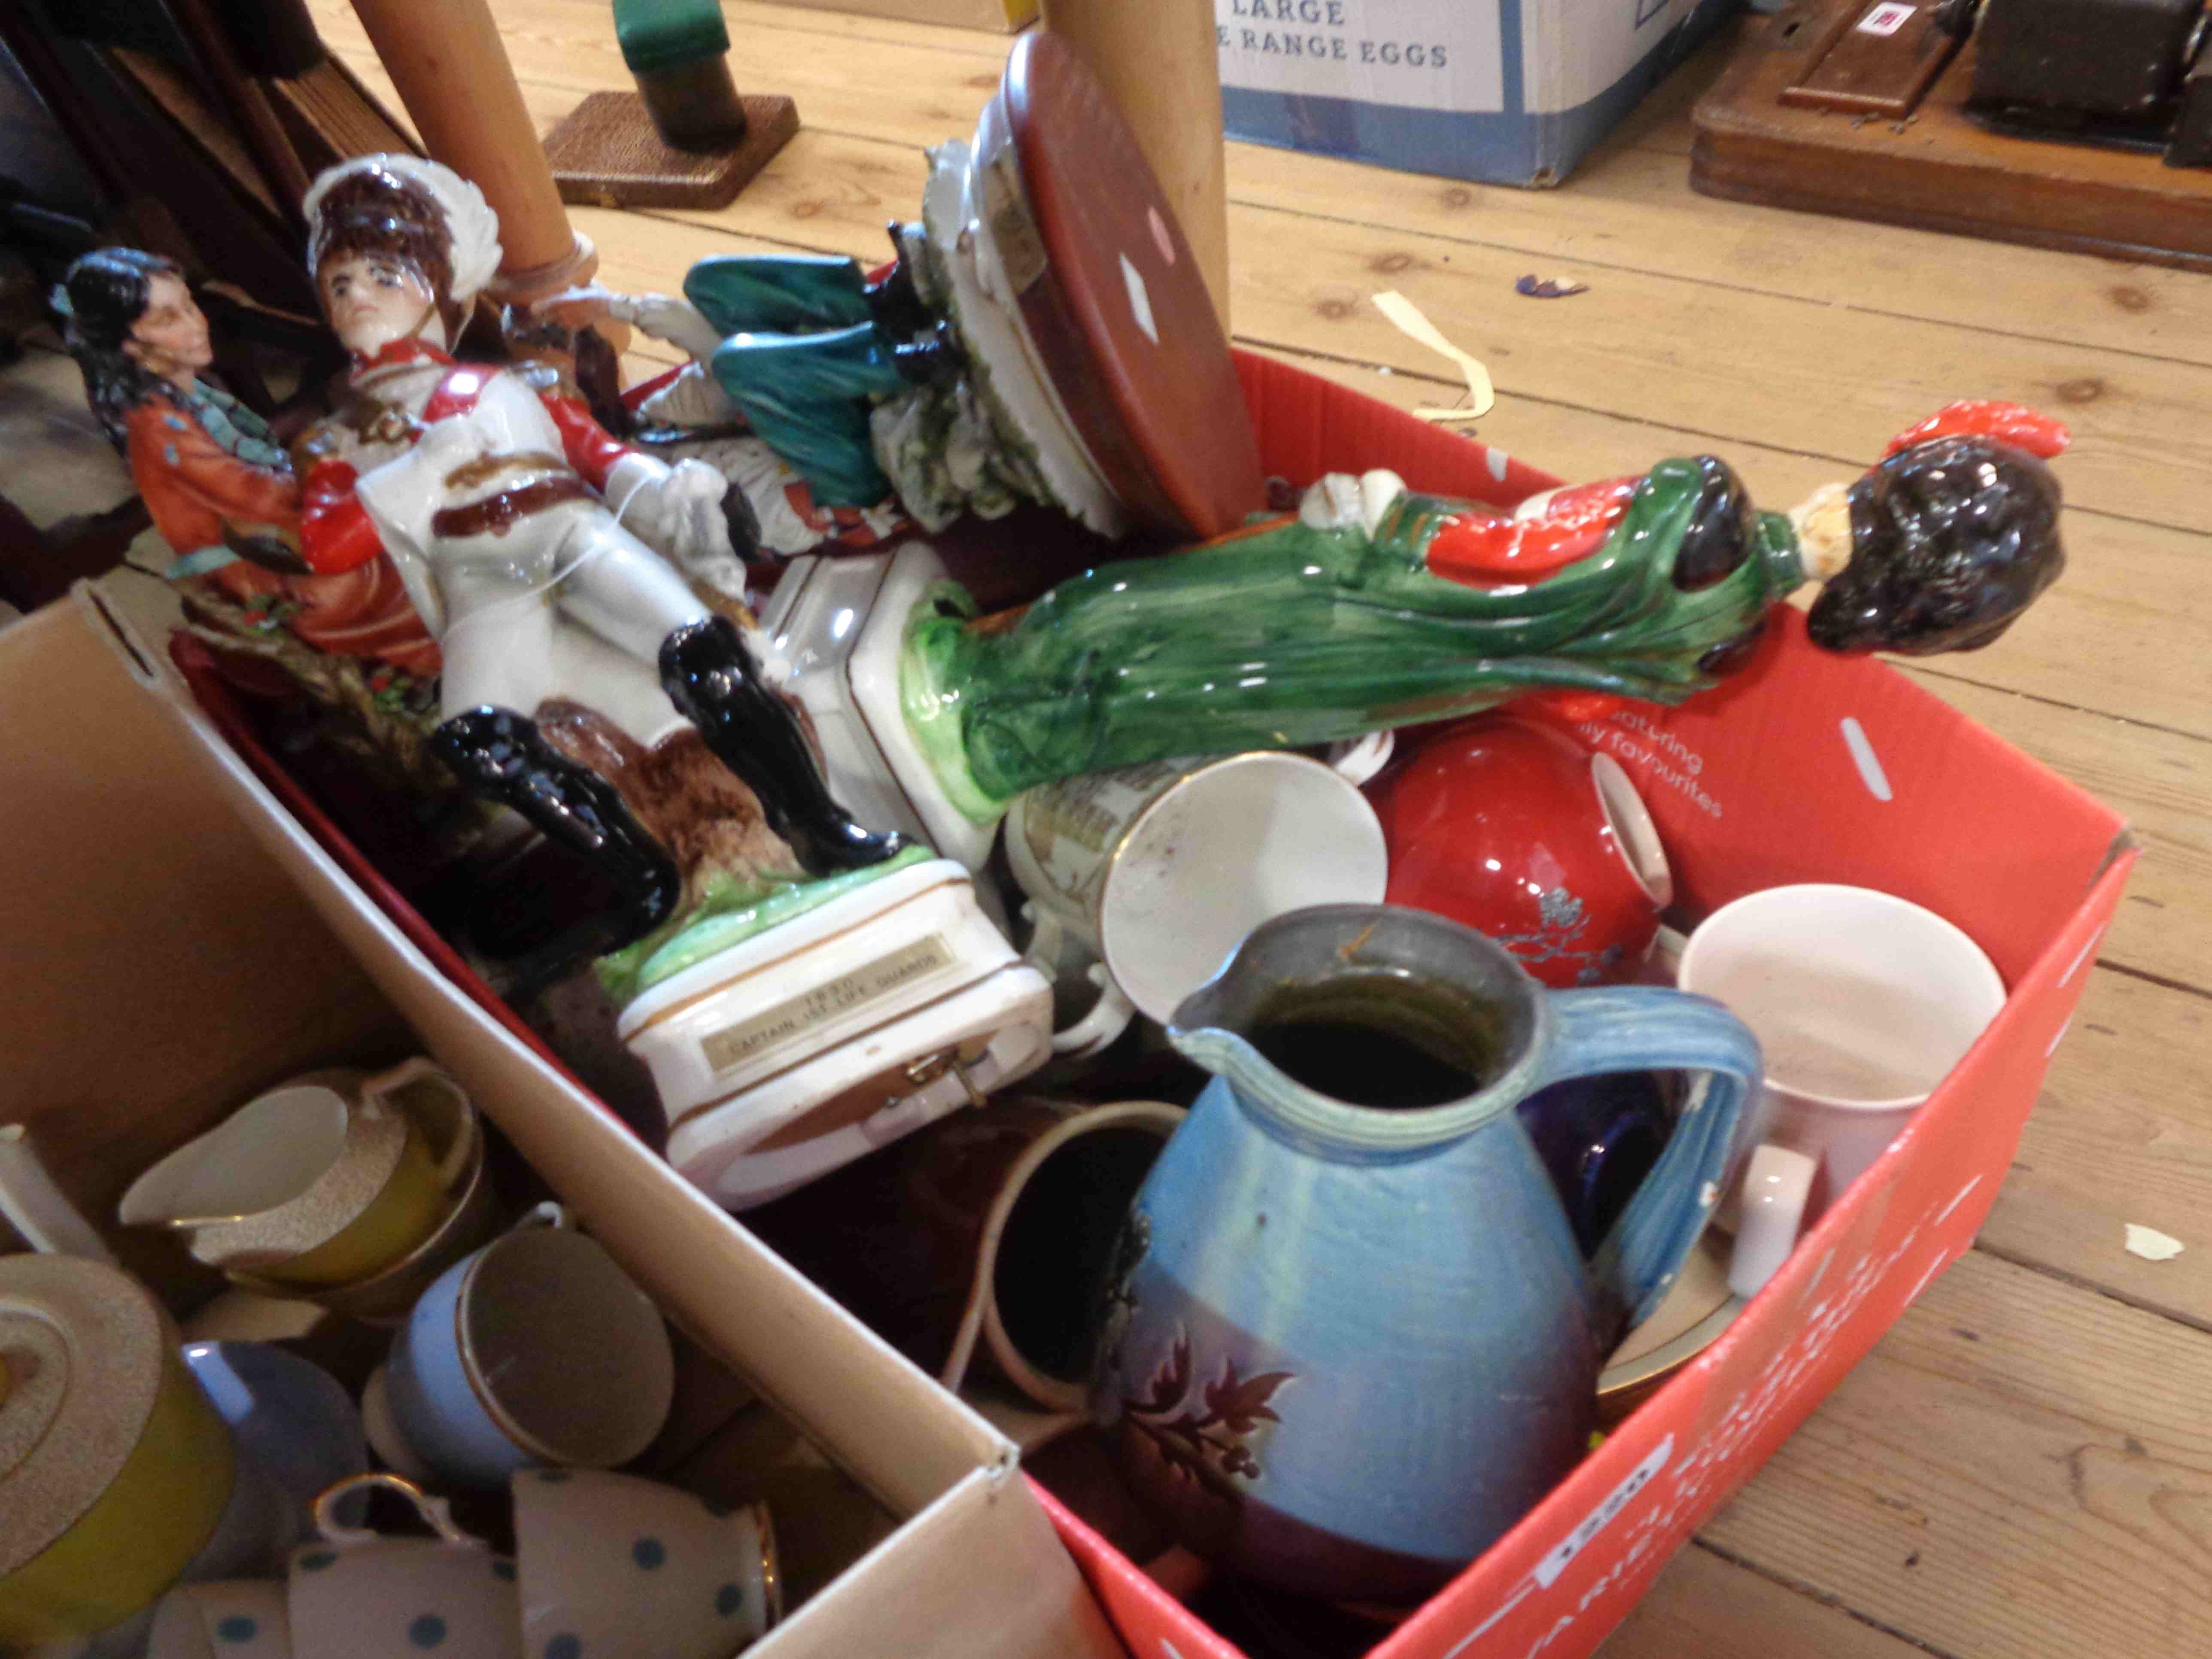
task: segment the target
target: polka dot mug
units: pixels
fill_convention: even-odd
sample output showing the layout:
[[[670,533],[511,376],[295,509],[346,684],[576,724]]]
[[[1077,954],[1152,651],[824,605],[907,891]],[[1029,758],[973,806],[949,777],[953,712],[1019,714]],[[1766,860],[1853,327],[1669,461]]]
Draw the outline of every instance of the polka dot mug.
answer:
[[[241,1580],[191,1583],[173,1589],[157,1606],[148,1638],[147,1659],[291,1659],[292,1652],[285,1585],[276,1582]]]
[[[726,1659],[766,1632],[781,1613],[781,1584],[774,1536],[765,1504],[725,1506],[672,1486],[620,1474],[582,1469],[544,1469],[517,1472],[512,1480],[525,1649],[531,1659]]]
[[[288,1603],[294,1659],[388,1659],[420,1655],[425,1659],[523,1659],[516,1565],[453,1524],[447,1504],[397,1475],[373,1474],[349,1478],[323,1492],[314,1508],[319,1538],[295,1550],[289,1563]],[[380,1486],[405,1497],[436,1537],[391,1536],[338,1523],[334,1508],[346,1494]],[[213,1659],[232,1659],[218,1647]]]

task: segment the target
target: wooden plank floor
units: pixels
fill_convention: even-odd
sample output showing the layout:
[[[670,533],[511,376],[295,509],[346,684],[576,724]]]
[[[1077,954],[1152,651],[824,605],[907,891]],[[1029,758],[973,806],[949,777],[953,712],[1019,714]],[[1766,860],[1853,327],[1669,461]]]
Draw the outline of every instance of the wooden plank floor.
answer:
[[[1968,1659],[2199,1659],[2212,1648],[2212,283],[2203,276],[1708,201],[1687,189],[1688,109],[1717,69],[1725,39],[1679,72],[1564,189],[1542,194],[1481,187],[1240,145],[1229,148],[1233,326],[1238,339],[1403,406],[1453,396],[1444,366],[1387,326],[1366,296],[1396,287],[1492,368],[1501,398],[1482,435],[1571,479],[1628,472],[1663,454],[1719,450],[1771,505],[1868,464],[1890,434],[1957,395],[2002,396],[2047,406],[2074,424],[2078,446],[2063,461],[2072,563],[2063,583],[1996,647],[1909,671],[1978,720],[2128,814],[2146,854],[1979,1247],[1944,1277],[1690,1550],[1604,1650],[1607,1659],[1908,1659],[1917,1652]],[[996,82],[1002,37],[729,0],[741,85],[796,96],[804,131],[731,209],[711,216],[578,214],[614,287],[673,291],[691,261],[708,251],[772,246],[882,257],[884,221],[916,210],[926,144],[966,133]],[[603,0],[494,0],[532,114],[547,129],[590,90],[627,85]],[[345,0],[313,0],[327,39],[380,91],[390,94]],[[2156,1225],[2190,1248],[2160,1265],[2124,1253],[2124,1223]],[[1516,297],[1512,281],[1527,271],[1580,278],[1589,293],[1550,303]]]

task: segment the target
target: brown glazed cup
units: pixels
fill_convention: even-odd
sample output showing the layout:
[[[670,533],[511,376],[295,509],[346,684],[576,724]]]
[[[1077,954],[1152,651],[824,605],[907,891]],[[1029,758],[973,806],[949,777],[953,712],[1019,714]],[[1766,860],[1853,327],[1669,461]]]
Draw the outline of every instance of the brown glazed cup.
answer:
[[[957,1390],[967,1376],[979,1338],[1005,1377],[1036,1404],[1055,1413],[1081,1410],[1087,1389],[1096,1307],[1128,1209],[1153,1162],[1186,1115],[1182,1108],[1152,1100],[1097,1105],[1022,1100],[966,1148],[947,1146],[945,1162],[916,1170],[917,1208],[935,1210],[965,1247],[971,1267],[969,1295],[939,1379]]]

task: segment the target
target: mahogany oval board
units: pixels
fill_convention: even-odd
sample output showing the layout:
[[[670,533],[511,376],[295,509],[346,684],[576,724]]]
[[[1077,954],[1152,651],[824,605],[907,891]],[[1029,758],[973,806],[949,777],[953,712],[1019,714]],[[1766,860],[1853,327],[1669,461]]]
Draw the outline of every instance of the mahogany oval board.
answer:
[[[1097,463],[1139,526],[1180,539],[1220,535],[1264,507],[1264,481],[1255,434],[1222,326],[1171,205],[1111,97],[1065,40],[1040,29],[1016,42],[996,100],[1018,155],[1022,185],[1045,258],[1019,295],[1023,318],[1057,391]]]

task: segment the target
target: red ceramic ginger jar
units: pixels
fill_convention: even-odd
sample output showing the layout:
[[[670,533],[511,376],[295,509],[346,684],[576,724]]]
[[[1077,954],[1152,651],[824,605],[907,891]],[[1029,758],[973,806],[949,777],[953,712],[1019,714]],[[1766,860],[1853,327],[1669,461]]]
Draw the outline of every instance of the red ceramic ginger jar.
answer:
[[[1565,988],[1633,979],[1644,961],[1671,894],[1671,877],[1656,829],[1628,775],[1611,757],[1592,754],[1553,725],[1509,714],[1486,713],[1430,736],[1368,790],[1383,827],[1390,860],[1387,900],[1459,920],[1502,943],[1541,983]]]

